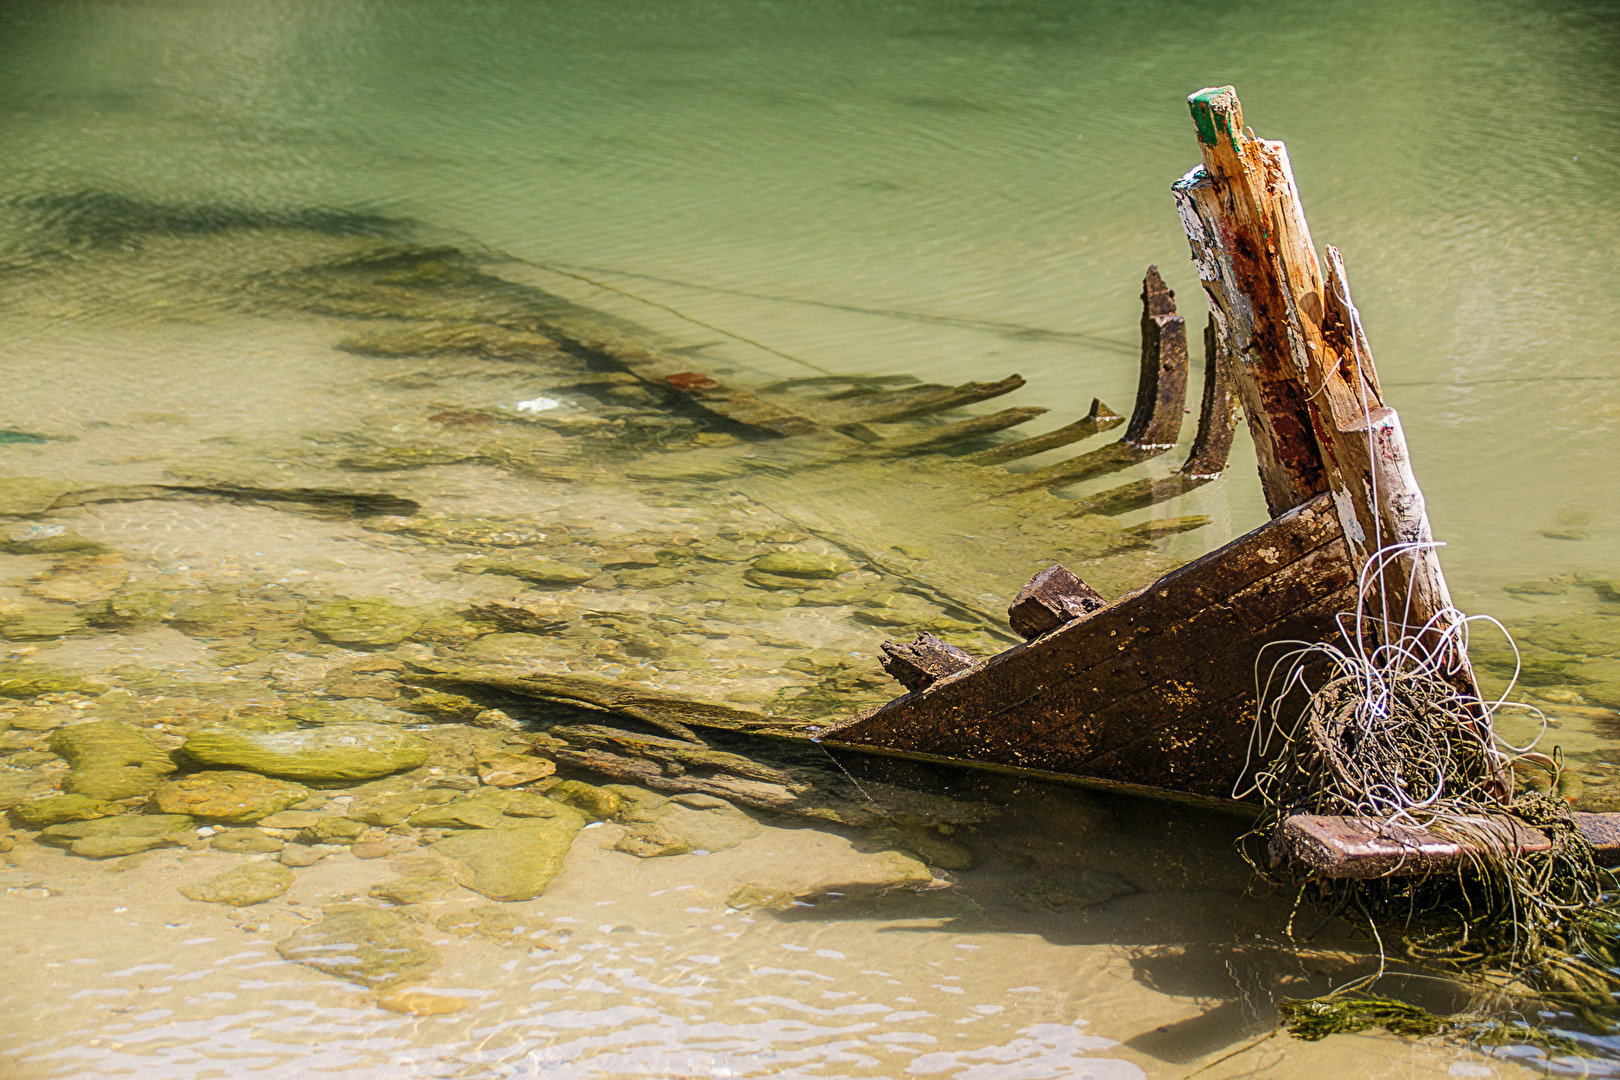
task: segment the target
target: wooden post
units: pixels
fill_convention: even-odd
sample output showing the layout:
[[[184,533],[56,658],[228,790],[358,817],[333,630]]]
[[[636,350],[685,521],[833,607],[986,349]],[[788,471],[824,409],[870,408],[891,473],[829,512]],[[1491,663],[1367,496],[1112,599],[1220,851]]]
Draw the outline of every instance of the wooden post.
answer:
[[[1338,253],[1329,247],[1326,276],[1315,253],[1284,144],[1256,138],[1244,125],[1241,105],[1232,87],[1204,89],[1188,98],[1204,161],[1173,186],[1177,204],[1255,442],[1263,488],[1273,516],[1330,490],[1358,573],[1367,567],[1366,627],[1386,643],[1428,625],[1423,637],[1432,647],[1448,624],[1449,598],[1397,415],[1383,403],[1370,351],[1353,304]],[[1475,690],[1465,655],[1457,648],[1446,659],[1450,673]]]

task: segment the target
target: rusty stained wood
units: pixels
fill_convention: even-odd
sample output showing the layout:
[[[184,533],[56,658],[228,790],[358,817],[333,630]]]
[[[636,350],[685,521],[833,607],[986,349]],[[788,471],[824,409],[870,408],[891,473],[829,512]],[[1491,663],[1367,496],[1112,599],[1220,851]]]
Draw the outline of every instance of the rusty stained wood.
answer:
[[[1317,258],[1284,144],[1255,138],[1245,126],[1241,104],[1231,86],[1203,89],[1189,98],[1204,163],[1173,185],[1178,208],[1220,334],[1234,357],[1233,372],[1256,446],[1263,489],[1273,515],[1325,491],[1332,491],[1357,571],[1376,559],[1369,581],[1369,614],[1379,622],[1375,630],[1386,641],[1434,620],[1426,643],[1434,646],[1448,625],[1449,596],[1398,416],[1383,403],[1371,352],[1354,307],[1339,252],[1329,247],[1326,274]],[[1460,688],[1478,694],[1462,650],[1452,649],[1450,673]],[[1405,545],[1385,561],[1377,552],[1392,545]]]
[[[885,671],[909,690],[920,690],[946,676],[971,666],[975,659],[963,650],[946,642],[931,633],[923,633],[910,643],[886,641],[881,645],[880,663]]]
[[[1282,638],[1322,641],[1337,638],[1336,616],[1354,590],[1344,540],[1331,500],[1323,496],[1112,604],[824,732],[818,739],[832,745],[873,748],[1041,770],[1226,798],[1241,769],[1250,730],[1242,715],[1253,706],[1255,666],[1264,643]]]
[[[1022,588],[1008,608],[1009,623],[1014,631],[1027,640],[1040,636],[1071,620],[1085,616],[1105,606],[1107,602],[1098,592],[1065,567],[1056,565],[1039,572]]]
[[[1289,861],[1324,879],[1362,879],[1452,871],[1505,850],[1526,854],[1552,850],[1552,840],[1546,833],[1505,814],[1480,816],[1442,829],[1339,816],[1295,814],[1285,819],[1269,845],[1274,866]],[[1592,846],[1600,864],[1612,866],[1620,861],[1620,814],[1574,813],[1576,828]]]
[[[548,323],[546,329],[574,349],[601,356],[619,365],[646,383],[678,393],[703,410],[763,434],[780,437],[806,434],[819,430],[820,424],[694,369],[690,359],[666,354],[589,320],[569,318]]]
[[[1212,316],[1204,331],[1205,367],[1198,431],[1187,459],[1179,470],[1167,477],[1146,478],[1075,501],[1069,515],[1076,517],[1092,514],[1118,516],[1154,505],[1185,494],[1220,477],[1226,468],[1240,408],[1233,383],[1228,352],[1220,340]]]

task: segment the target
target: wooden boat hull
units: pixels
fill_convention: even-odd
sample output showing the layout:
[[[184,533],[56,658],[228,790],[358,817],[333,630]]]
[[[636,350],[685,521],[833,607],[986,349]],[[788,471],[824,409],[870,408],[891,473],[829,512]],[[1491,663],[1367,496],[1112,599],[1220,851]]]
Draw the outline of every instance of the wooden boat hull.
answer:
[[[1332,642],[1340,637],[1338,615],[1355,607],[1355,574],[1332,499],[1324,494],[1124,598],[821,733],[823,745],[882,752],[910,753],[963,763],[1007,766],[1195,796],[1229,798],[1246,762],[1257,693],[1257,674],[1288,651],[1280,642]]]

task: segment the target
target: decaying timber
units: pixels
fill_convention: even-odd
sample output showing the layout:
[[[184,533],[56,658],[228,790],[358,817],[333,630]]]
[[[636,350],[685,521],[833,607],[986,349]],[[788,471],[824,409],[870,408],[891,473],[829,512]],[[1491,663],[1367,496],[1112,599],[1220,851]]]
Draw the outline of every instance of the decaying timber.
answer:
[[[1189,490],[1223,470],[1239,401],[1257,444],[1262,484],[1274,518],[1267,525],[1109,604],[1046,594],[1087,588],[1064,569],[1046,570],[1019,594],[1008,613],[1014,627],[1034,639],[944,677],[822,734],[825,743],[1018,767],[1227,799],[1248,762],[1260,671],[1271,642],[1339,642],[1369,580],[1378,582],[1363,630],[1390,640],[1406,625],[1444,629],[1449,603],[1397,419],[1384,403],[1337,252],[1321,272],[1283,148],[1247,134],[1235,94],[1223,87],[1190,98],[1204,163],[1173,187],[1212,312],[1205,338],[1206,375],[1198,438],[1184,467],[1170,478],[1144,480],[1080,501],[1074,512],[1120,514]],[[1142,392],[1124,438],[1114,446],[1014,478],[1013,487],[1078,481],[1167,449],[1178,433],[1185,386],[1185,325],[1156,270],[1150,270],[1143,292]],[[1478,697],[1465,657],[1452,657],[1449,671]]]
[[[1450,835],[1408,825],[1369,822],[1361,819],[1296,813],[1285,820],[1270,844],[1273,863],[1291,862],[1322,878],[1368,878],[1449,870],[1485,855],[1488,848],[1509,848],[1525,854],[1552,850],[1552,841],[1545,833],[1504,814],[1460,823]],[[1620,815],[1574,813],[1575,825],[1602,865],[1620,865]]]

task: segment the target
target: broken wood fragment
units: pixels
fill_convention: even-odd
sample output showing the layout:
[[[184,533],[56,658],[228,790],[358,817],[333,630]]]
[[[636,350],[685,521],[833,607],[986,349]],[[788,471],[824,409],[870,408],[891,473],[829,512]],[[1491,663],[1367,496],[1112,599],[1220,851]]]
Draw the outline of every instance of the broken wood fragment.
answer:
[[[1467,819],[1459,825],[1421,827],[1342,816],[1295,814],[1285,819],[1269,844],[1274,866],[1289,861],[1323,878],[1360,879],[1451,871],[1499,851],[1526,854],[1552,850],[1552,840],[1542,831],[1504,814]],[[1613,866],[1620,858],[1620,815],[1575,813],[1576,828],[1592,846],[1600,864]]]
[[[854,413],[847,422],[885,422],[937,412],[972,404],[1010,393],[1025,386],[1025,380],[1016,374],[999,381],[990,383],[968,382],[956,387],[946,387],[932,384],[864,395],[853,402]]]
[[[809,433],[820,429],[816,422],[692,369],[692,359],[664,353],[632,340],[600,324],[583,319],[567,318],[548,323],[546,329],[576,350],[594,354],[615,362],[644,382],[678,393],[701,409],[764,434],[782,437]]]
[[[1089,614],[1105,606],[1107,601],[1075,574],[1060,565],[1054,565],[1038,573],[1025,584],[1008,608],[1009,622],[1015,632],[1027,640],[1038,637],[1066,623]]]
[[[975,661],[971,655],[929,633],[923,633],[909,644],[890,641],[882,642],[880,662],[884,670],[910,691],[920,690],[946,676],[971,667]]]
[[[1143,282],[1141,329],[1142,345],[1138,397],[1124,440],[1139,447],[1171,447],[1178,439],[1184,413],[1188,354],[1185,321],[1175,310],[1174,297],[1154,265],[1149,267]]]
[[[962,460],[979,465],[997,465],[1037,454],[1085,439],[1124,423],[1125,418],[1094,398],[1087,416],[1050,432],[997,446],[966,455]]]
[[[1006,409],[995,413],[973,417],[949,424],[926,428],[906,434],[881,439],[868,445],[867,450],[885,453],[916,453],[943,448],[1019,425],[1048,412],[1046,407],[1026,406]]]

